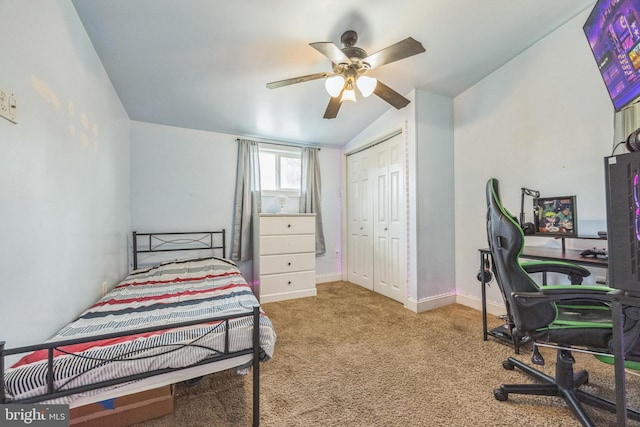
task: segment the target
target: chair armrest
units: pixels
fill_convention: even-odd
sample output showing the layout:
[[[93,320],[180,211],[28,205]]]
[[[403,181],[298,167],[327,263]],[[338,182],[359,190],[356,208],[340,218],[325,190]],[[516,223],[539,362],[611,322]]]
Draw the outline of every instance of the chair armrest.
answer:
[[[517,292],[512,294],[518,305],[525,307],[531,307],[543,303],[549,303],[551,302],[558,303],[574,301],[600,303],[610,303],[614,301],[616,297],[611,288],[600,286],[583,286],[577,287],[569,285],[561,285],[557,286],[542,286],[539,292]]]
[[[590,276],[591,272],[583,267],[572,263],[560,261],[536,261],[534,262],[526,262],[520,263],[521,267],[529,274],[542,272],[543,273],[560,273],[568,276],[572,284],[581,284],[584,277]]]
[[[591,272],[585,268],[576,264],[560,261],[539,261],[537,262],[522,262],[520,264],[527,273],[548,272],[554,272],[566,274],[566,275],[575,274],[585,277],[590,276]]]
[[[623,304],[622,311],[624,322],[622,341],[624,345],[623,354],[626,355],[635,350],[640,336],[640,298],[633,296],[629,296],[619,290],[600,286],[545,286],[538,292],[517,292],[511,293],[517,304],[524,307],[531,307],[543,303],[564,303],[576,301],[582,305],[590,303],[601,306],[608,306],[615,301]],[[609,342],[609,352],[614,353],[613,341]]]

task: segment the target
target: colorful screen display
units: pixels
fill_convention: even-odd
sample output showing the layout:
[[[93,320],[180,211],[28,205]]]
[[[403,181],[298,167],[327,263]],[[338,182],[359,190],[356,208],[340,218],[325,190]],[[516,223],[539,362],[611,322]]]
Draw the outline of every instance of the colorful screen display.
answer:
[[[534,207],[534,218],[535,234],[543,234],[555,236],[562,236],[566,237],[577,236],[577,215],[576,196],[564,196],[560,197],[542,197],[534,199],[533,203]]]
[[[618,111],[637,100],[640,96],[640,0],[600,0],[596,4],[583,27],[586,36],[616,111]]]

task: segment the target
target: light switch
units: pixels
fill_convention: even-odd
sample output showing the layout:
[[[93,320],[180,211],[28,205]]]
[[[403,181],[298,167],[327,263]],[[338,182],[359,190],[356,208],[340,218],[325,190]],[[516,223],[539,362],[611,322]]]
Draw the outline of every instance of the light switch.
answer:
[[[14,123],[17,123],[17,101],[14,95],[8,91],[4,89],[0,88],[0,116],[1,116]]]

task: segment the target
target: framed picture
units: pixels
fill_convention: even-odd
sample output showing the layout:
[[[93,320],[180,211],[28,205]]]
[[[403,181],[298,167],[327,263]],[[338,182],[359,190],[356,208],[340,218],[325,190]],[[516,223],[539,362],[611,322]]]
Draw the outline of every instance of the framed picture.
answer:
[[[564,237],[573,237],[577,236],[577,217],[576,196],[564,196],[560,197],[542,197],[534,199],[534,218],[535,234]]]

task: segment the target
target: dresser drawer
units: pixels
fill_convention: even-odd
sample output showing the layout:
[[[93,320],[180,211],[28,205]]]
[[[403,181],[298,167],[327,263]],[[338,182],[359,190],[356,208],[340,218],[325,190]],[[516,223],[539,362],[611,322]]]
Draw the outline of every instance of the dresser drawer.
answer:
[[[315,234],[310,234],[306,235],[280,236],[260,236],[260,255],[271,255],[293,253],[299,253],[310,252],[315,253]]]
[[[303,272],[299,272],[281,274],[263,275],[260,276],[260,296],[279,293],[300,291],[310,289],[315,289],[315,271],[307,271]]]
[[[309,270],[315,270],[315,253],[301,253],[299,254],[269,255],[260,257],[260,273],[265,274],[284,273]]]
[[[260,216],[260,235],[274,235],[297,234],[311,234],[315,233],[315,216],[310,216],[307,215],[303,216]]]

